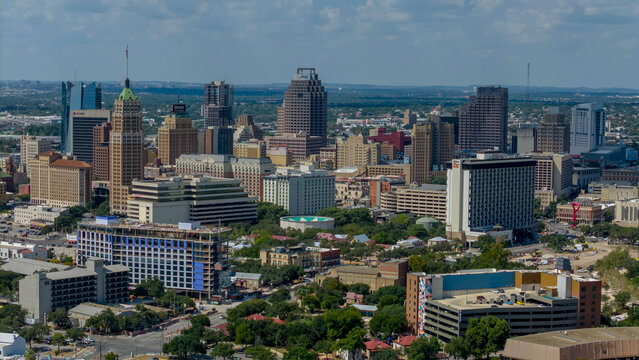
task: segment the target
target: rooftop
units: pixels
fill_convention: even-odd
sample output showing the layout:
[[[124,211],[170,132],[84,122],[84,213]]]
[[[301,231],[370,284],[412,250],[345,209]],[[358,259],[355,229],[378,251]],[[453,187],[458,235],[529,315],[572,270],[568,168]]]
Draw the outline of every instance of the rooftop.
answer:
[[[374,275],[378,275],[379,273],[379,269],[365,266],[345,265],[341,266],[338,266],[333,269],[338,272],[351,273],[363,274]]]
[[[458,310],[467,310],[491,308],[493,306],[497,306],[497,310],[501,309],[526,308],[538,308],[540,304],[549,306],[553,300],[569,300],[536,295],[537,291],[523,291],[518,288],[510,287],[512,288],[502,288],[505,293],[493,293],[492,291],[474,292],[467,294],[466,293],[442,299],[433,300]],[[506,297],[502,304],[486,303],[478,303],[477,297],[483,296],[487,301],[496,300],[502,295]],[[525,301],[523,305],[513,301],[511,305],[506,303],[511,300],[511,295],[520,296],[521,292],[525,293]]]
[[[334,219],[329,217],[306,216],[289,216],[287,217],[282,217],[280,220],[299,222],[323,222],[334,221]]]
[[[30,275],[38,271],[49,271],[53,269],[56,269],[60,271],[70,269],[70,267],[65,265],[52,263],[36,260],[27,259],[23,258],[13,258],[7,260],[6,263],[1,266],[0,267],[3,270],[12,272],[17,273],[23,275]]]
[[[75,160],[62,159],[58,159],[56,160],[49,165],[52,166],[59,167],[76,168],[91,168],[91,165],[83,161]]]
[[[258,280],[260,279],[262,275],[258,273],[250,273],[240,272],[236,272],[234,277],[240,279],[254,280]]]
[[[129,222],[119,222],[107,225],[98,224],[92,219],[83,219],[79,224],[98,228],[119,229],[138,230],[142,231],[146,230],[157,231],[192,234],[196,233],[203,234],[214,234],[228,232],[232,230],[227,227],[217,227],[201,226],[196,229],[180,229],[178,225],[166,224],[144,224]]]
[[[585,344],[604,341],[635,340],[639,338],[639,327],[615,327],[611,328],[589,328],[560,331],[547,332],[530,335],[521,336],[508,340],[539,345],[556,348],[570,347],[581,344]]]

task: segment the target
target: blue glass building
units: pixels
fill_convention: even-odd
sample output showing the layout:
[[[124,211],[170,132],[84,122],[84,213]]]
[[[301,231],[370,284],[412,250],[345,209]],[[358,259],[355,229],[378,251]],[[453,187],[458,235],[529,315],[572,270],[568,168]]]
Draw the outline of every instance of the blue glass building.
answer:
[[[71,136],[72,130],[70,124],[70,111],[75,110],[94,110],[102,108],[101,89],[101,85],[94,82],[86,84],[82,82],[78,84],[74,84],[70,82],[62,82],[61,87],[62,92],[61,115],[61,144],[62,152],[66,154],[71,152],[70,144],[68,140]]]

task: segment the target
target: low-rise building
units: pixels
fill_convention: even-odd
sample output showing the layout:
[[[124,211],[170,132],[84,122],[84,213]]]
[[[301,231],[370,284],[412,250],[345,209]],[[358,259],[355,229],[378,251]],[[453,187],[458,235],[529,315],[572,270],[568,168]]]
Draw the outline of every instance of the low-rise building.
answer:
[[[10,242],[2,241],[0,244],[0,259],[8,259],[21,258],[35,260],[35,259],[48,260],[48,250],[40,245],[34,244],[27,244]]]
[[[446,220],[447,192],[446,185],[423,184],[420,186],[410,186],[396,187],[394,191],[394,195],[388,195],[384,201],[383,199],[381,208],[391,211],[411,213],[421,217],[426,216],[432,217],[442,222]]]
[[[251,290],[259,290],[262,286],[262,274],[256,273],[252,273],[236,272],[232,279],[233,284],[237,287],[246,289]]]
[[[639,198],[639,187],[628,184],[601,182],[593,182],[589,184],[589,190],[591,194],[599,195],[601,201],[618,201]]]
[[[26,349],[26,343],[25,339],[16,333],[0,333],[0,357],[4,359],[16,357],[21,357],[25,355]]]
[[[635,227],[639,226],[639,197],[634,199],[616,201],[615,206],[615,215],[614,222],[622,226],[631,226]]]
[[[588,202],[584,202],[584,204],[580,204],[575,214],[573,204],[558,204],[556,208],[556,221],[572,223],[574,214],[574,221],[579,224],[586,225],[592,225],[597,222],[601,221],[603,213],[602,205]]]
[[[504,359],[517,360],[566,360],[589,359],[597,360],[610,359],[636,359],[639,355],[639,327],[608,327],[604,328],[578,329],[560,331],[551,331],[530,335],[514,337],[507,340],[504,350],[502,354]]]
[[[580,189],[587,188],[590,183],[602,180],[602,172],[601,168],[597,167],[574,167],[572,177],[572,184]]]
[[[53,224],[58,217],[68,214],[68,209],[41,205],[29,205],[25,206],[21,206],[14,208],[14,222],[23,225],[29,225],[33,221],[42,221],[49,224]]]
[[[365,266],[359,266],[349,265],[339,266],[332,269],[326,273],[315,275],[315,281],[320,283],[328,278],[335,278],[344,284],[349,285],[360,283],[367,284],[373,292],[384,286],[405,286],[406,282],[406,275],[408,271],[408,262],[405,260],[393,260],[382,262],[377,268]]]
[[[639,166],[630,166],[632,167],[604,169],[602,172],[601,180],[611,182],[627,182],[633,185],[639,185]]]
[[[416,335],[435,336],[446,343],[455,337],[464,337],[470,319],[491,315],[507,321],[511,329],[510,334],[518,336],[559,329],[569,329],[599,326],[601,307],[601,281],[569,274],[563,274],[541,271],[480,269],[464,271],[451,274],[428,275],[424,273],[408,273],[407,288],[406,313],[408,325]]]
[[[87,320],[102,313],[107,310],[110,310],[115,316],[126,316],[133,315],[135,311],[122,308],[89,302],[85,302],[77,305],[68,310],[68,315],[73,325],[80,328],[84,328]]]
[[[43,316],[60,307],[68,309],[84,302],[108,303],[113,304],[128,301],[129,292],[128,285],[129,269],[121,265],[105,265],[102,259],[91,258],[86,261],[86,268],[72,268],[60,271],[46,272],[35,272],[19,281],[19,303],[30,315],[34,320],[40,320]]]
[[[283,229],[295,229],[299,230],[303,232],[308,229],[321,229],[330,230],[334,228],[334,219],[329,217],[305,216],[289,216],[280,218],[280,227]]]
[[[339,249],[331,249],[315,247],[307,247],[303,245],[288,247],[280,246],[269,249],[264,249],[260,251],[260,261],[262,265],[283,266],[297,265],[308,271],[321,271],[331,267],[339,265],[341,257]]]

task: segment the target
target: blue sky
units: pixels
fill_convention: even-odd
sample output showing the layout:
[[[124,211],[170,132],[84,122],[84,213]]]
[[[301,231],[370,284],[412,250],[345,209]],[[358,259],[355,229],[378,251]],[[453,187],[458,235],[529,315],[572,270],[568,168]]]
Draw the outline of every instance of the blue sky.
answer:
[[[222,79],[238,84],[257,84],[289,81],[297,67],[316,67],[323,82],[401,85],[525,84],[526,63],[531,62],[531,86],[639,87],[638,61],[639,57],[639,1],[609,0],[451,0],[447,1],[427,0],[235,0],[231,1],[153,0],[0,0],[0,79],[73,80],[75,68],[80,80],[117,80],[124,77],[124,47],[129,43],[131,79],[138,80],[205,82]]]

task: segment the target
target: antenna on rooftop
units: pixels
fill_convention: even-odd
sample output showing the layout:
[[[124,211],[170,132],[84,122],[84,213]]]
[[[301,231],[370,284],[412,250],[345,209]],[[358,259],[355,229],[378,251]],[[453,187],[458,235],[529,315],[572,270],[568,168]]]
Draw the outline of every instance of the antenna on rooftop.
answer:
[[[128,78],[128,44],[127,42],[125,50],[126,62],[126,78]]]
[[[526,92],[525,96],[526,108],[526,120],[529,120],[530,114],[530,94],[529,90],[530,84],[530,64],[528,61],[527,66],[527,75]]]

